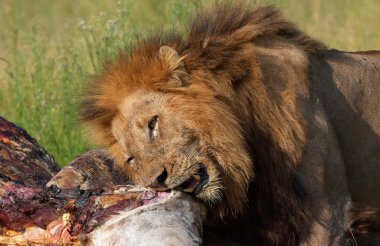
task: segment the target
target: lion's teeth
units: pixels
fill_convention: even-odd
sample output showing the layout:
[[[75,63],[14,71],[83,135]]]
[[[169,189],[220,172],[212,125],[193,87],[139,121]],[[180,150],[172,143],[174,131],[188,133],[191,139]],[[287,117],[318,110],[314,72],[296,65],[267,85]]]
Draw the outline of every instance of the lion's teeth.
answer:
[[[198,174],[194,174],[192,177],[198,181],[201,179],[200,175]]]
[[[191,186],[182,190],[185,192],[192,193],[194,191],[194,187]]]
[[[201,178],[200,175],[194,174],[190,179],[186,181],[182,187],[184,192],[193,193],[199,183]]]

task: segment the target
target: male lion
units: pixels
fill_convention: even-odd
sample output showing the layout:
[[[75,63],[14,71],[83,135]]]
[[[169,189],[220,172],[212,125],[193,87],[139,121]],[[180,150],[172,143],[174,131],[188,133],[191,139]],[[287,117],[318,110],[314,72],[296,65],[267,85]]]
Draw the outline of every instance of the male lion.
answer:
[[[208,204],[215,218],[224,218],[225,223],[213,222],[229,229],[225,237],[236,242],[267,245],[343,245],[346,241],[344,233],[348,227],[348,214],[353,202],[367,206],[380,207],[380,51],[351,53],[328,49],[321,43],[305,35],[292,24],[283,19],[277,11],[270,6],[247,11],[244,6],[224,5],[198,15],[191,24],[186,39],[173,34],[155,36],[142,41],[128,54],[121,54],[116,61],[107,63],[102,73],[92,79],[80,108],[82,121],[87,124],[94,139],[109,146],[109,152],[135,183],[159,189],[181,189],[194,195]]]

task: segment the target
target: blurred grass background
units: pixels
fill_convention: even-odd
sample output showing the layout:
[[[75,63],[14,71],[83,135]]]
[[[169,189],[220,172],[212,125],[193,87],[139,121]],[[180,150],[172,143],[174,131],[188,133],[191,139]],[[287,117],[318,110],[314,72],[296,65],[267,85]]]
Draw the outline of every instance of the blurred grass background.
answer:
[[[94,73],[100,68],[101,62],[105,57],[112,57],[119,48],[127,49],[137,36],[145,36],[154,30],[169,28],[183,31],[185,23],[196,9],[210,5],[215,1],[189,0],[125,0],[121,1],[101,0],[70,0],[60,1],[38,0],[0,0],[0,115],[24,128],[55,157],[59,165],[63,166],[79,154],[93,147],[90,140],[83,138],[83,130],[76,121],[76,104],[82,86],[88,75]],[[300,26],[300,28],[313,37],[323,41],[330,47],[350,51],[373,49],[380,49],[380,0],[359,1],[355,0],[311,0],[307,1],[291,0],[262,0],[253,2],[259,5],[272,4],[281,9],[286,17]]]

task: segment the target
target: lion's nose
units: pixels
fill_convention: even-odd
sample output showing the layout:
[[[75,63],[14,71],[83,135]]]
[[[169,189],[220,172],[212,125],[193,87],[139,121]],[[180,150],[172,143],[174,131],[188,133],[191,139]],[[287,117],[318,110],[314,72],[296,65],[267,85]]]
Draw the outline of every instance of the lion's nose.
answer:
[[[168,188],[165,184],[165,182],[168,176],[168,173],[165,167],[162,172],[158,174],[157,178],[155,179],[153,183],[151,183],[148,187],[152,188],[156,190],[167,190]]]

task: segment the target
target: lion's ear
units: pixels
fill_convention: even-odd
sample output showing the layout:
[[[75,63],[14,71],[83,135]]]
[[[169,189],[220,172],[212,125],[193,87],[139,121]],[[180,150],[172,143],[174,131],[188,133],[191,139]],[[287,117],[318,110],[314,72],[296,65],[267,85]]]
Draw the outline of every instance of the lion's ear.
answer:
[[[182,61],[177,52],[172,48],[168,46],[161,46],[159,50],[159,54],[160,60],[164,62],[168,65],[170,70],[174,70],[175,69],[179,66]]]
[[[161,46],[159,50],[159,57],[162,62],[166,65],[169,73],[169,82],[174,84],[178,86],[183,86],[184,84],[183,77],[187,75],[187,73],[184,66],[183,60],[185,56],[180,57],[177,52],[176,50],[171,47],[167,46]]]

